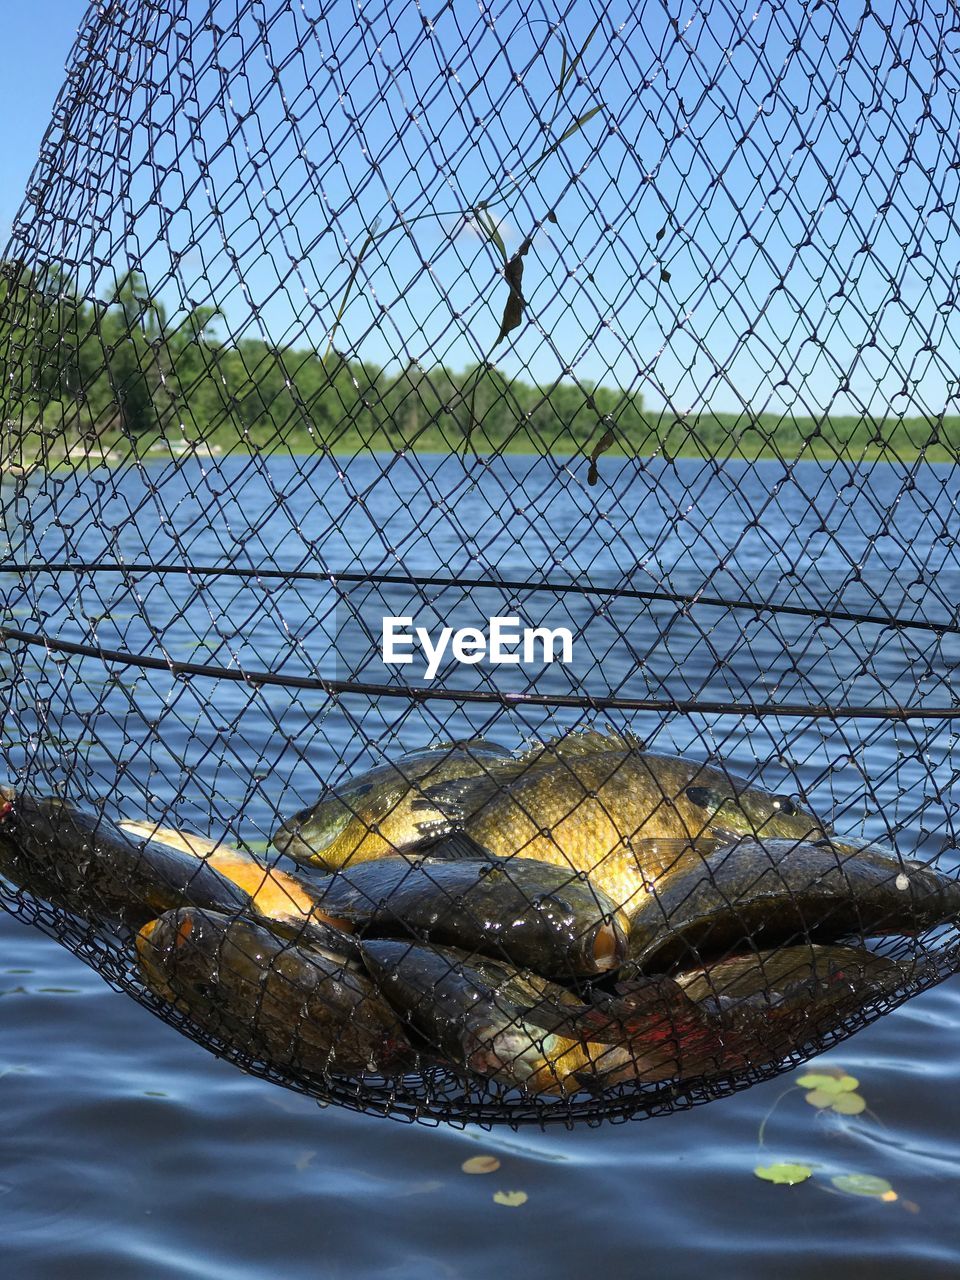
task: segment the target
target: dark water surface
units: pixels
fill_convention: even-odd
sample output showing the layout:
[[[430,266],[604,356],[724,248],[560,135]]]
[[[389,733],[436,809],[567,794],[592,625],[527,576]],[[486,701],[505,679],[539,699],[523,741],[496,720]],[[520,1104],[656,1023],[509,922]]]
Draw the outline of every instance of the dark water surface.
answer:
[[[815,1111],[787,1076],[688,1113],[590,1130],[509,1133],[414,1126],[348,1114],[241,1075],[163,1025],[38,931],[0,915],[0,1200],[3,1275],[19,1277],[456,1277],[593,1275],[670,1277],[955,1276],[960,1270],[960,982],[951,978],[823,1057],[857,1075],[870,1110],[854,1119]],[[609,462],[596,491],[534,459],[503,459],[467,485],[444,460],[403,460],[383,479],[370,459],[338,471],[329,463],[226,459],[159,464],[126,473],[58,473],[18,498],[4,490],[7,537],[14,557],[299,565],[306,554],[336,567],[575,579],[699,590],[941,620],[955,613],[958,476],[951,468],[844,467],[683,463],[675,467]],[[188,827],[260,840],[342,767],[369,763],[385,752],[482,727],[512,746],[528,733],[579,722],[576,712],[490,718],[490,710],[366,705],[358,698],[327,709],[321,694],[255,693],[226,680],[176,684],[161,674],[106,679],[98,662],[33,656],[20,671],[4,733],[9,761],[126,816],[167,815]],[[760,627],[729,611],[618,604],[606,621],[581,603],[563,602],[598,661],[539,673],[535,687],[717,697],[951,704],[958,639],[864,627],[813,633],[806,619]],[[957,741],[948,721],[901,728],[879,722],[639,716],[619,720],[667,747],[723,757],[777,787],[794,781],[843,832],[895,839],[902,852],[935,856],[954,843]],[[100,575],[94,585],[71,574],[2,583],[16,626],[183,658],[332,674],[327,588],[246,583]],[[844,1172],[887,1178],[898,1196],[889,1202],[836,1193],[829,1179]],[[755,1164],[804,1160],[815,1176],[799,1187],[770,1186],[752,1175]],[[460,1163],[479,1152],[499,1155],[499,1172],[469,1178]],[[551,514],[538,533],[518,510],[520,493]],[[528,1194],[519,1208],[494,1203],[498,1189]],[[476,604],[485,614],[508,598],[495,590]]]

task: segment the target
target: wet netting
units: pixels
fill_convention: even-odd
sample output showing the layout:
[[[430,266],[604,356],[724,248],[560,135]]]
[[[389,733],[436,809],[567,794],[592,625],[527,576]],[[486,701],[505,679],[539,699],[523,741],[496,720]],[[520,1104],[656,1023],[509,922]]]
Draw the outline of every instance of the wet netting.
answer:
[[[823,1050],[957,969],[958,478],[959,20],[954,5],[779,3],[348,3],[344,0],[108,0],[90,6],[0,270],[3,696],[0,900],[178,1029],[243,1068],[321,1099],[397,1117],[516,1125],[643,1117],[723,1096]]]

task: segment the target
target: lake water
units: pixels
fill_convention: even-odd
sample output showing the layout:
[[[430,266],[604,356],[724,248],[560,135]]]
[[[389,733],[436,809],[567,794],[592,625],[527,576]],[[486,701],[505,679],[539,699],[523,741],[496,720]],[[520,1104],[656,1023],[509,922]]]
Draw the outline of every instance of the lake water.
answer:
[[[613,1275],[808,1277],[816,1267],[852,1277],[957,1275],[960,1112],[956,1054],[960,985],[950,978],[822,1057],[858,1076],[870,1110],[853,1119],[814,1110],[788,1075],[689,1112],[595,1129],[494,1131],[403,1124],[330,1108],[243,1074],[176,1034],[39,931],[0,914],[0,1080],[6,1120],[0,1141],[5,1273],[19,1277],[487,1277],[494,1274],[573,1275],[600,1267]],[[959,480],[955,468],[603,460],[599,486],[586,487],[583,465],[512,457],[466,471],[457,459],[226,459],[151,462],[119,471],[59,472],[3,492],[8,556],[17,561],[123,562],[140,570],[2,576],[6,615],[21,629],[154,656],[291,675],[401,680],[372,660],[363,630],[387,608],[470,622],[499,611],[575,630],[577,662],[526,672],[480,666],[449,674],[448,687],[750,702],[770,713],[778,702],[949,707],[960,656],[957,635],[702,605],[614,598],[617,586],[941,622],[955,617]],[[591,713],[348,695],[330,702],[321,691],[249,686],[221,677],[179,678],[31,649],[5,653],[7,769],[125,816],[168,816],[172,824],[259,841],[341,770],[362,767],[400,748],[481,730],[513,747],[528,735],[599,720],[630,726],[656,748],[719,756],[777,789],[797,789],[842,832],[875,836],[954,867],[957,742],[950,722],[707,714]],[[374,584],[338,600],[330,582],[154,573],[149,563],[451,576],[491,582],[481,591]],[[898,1198],[886,1201],[838,1193],[830,1178],[848,1172],[887,1178]],[[803,1160],[815,1174],[801,1186],[771,1186],[752,1175],[755,1164]],[[460,1163],[483,1152],[502,1160],[496,1174],[468,1177]],[[521,1189],[529,1198],[517,1208],[495,1203],[494,1192]],[[550,586],[539,592],[495,585],[497,580]]]

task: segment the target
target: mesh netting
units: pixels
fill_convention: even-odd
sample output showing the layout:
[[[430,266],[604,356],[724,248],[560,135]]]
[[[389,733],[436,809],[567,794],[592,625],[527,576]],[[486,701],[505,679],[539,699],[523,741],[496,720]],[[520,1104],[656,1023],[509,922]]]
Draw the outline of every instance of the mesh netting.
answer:
[[[338,0],[108,0],[91,6],[0,269],[5,793],[0,805],[0,901],[191,1037],[246,1069],[328,1101],[407,1118],[540,1124],[650,1115],[725,1095],[821,1051],[957,968],[955,669],[960,665],[956,280],[960,25],[951,6],[724,5],[358,5]]]

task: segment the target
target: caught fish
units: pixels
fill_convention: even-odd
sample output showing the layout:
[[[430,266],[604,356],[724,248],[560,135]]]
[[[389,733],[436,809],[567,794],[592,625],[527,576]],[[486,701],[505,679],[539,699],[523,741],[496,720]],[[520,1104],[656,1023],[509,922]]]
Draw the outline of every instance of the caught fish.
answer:
[[[224,843],[215,844],[197,836],[162,829],[165,843],[168,836],[175,842],[171,846],[201,860],[243,891],[246,911],[259,917],[273,929],[301,944],[345,946],[355,951],[355,945],[334,935],[341,931],[351,933],[353,926],[345,917],[331,915],[323,901],[320,887],[303,877],[263,863],[250,852]]]
[[[320,906],[316,889],[301,878],[264,866],[253,855],[225,845],[209,846],[209,851],[201,855],[202,837],[178,837],[178,845],[136,836],[97,813],[85,811],[56,797],[35,798],[25,793],[10,794],[0,803],[7,811],[0,815],[0,871],[17,886],[66,910],[94,921],[119,921],[134,927],[177,906],[191,905],[226,912],[256,914],[299,941],[340,945],[339,933],[351,925],[328,915]]]
[[[351,922],[365,934],[403,931],[422,939],[491,955],[551,977],[590,976],[615,969],[626,956],[626,936],[611,899],[569,870],[523,858],[448,860],[426,857],[415,860],[389,858],[348,866],[315,887],[324,911]]]
[[[239,889],[210,865],[153,841],[136,840],[101,814],[86,811],[55,796],[38,797],[4,788],[0,797],[0,871],[12,884],[70,913],[97,921],[120,922],[135,926],[178,905],[188,904],[225,911],[242,910],[246,899]]]
[[[841,841],[742,840],[695,859],[652,891],[631,918],[629,953],[638,970],[664,972],[679,964],[700,963],[703,957],[731,952],[746,945],[788,943],[813,937],[831,941],[849,935],[914,934],[960,917],[960,883],[930,867],[877,849],[845,844]]]
[[[425,798],[411,806],[437,836],[456,826],[495,855],[527,857],[584,872],[622,908],[634,906],[657,880],[699,856],[695,847],[710,848],[743,833],[800,838],[824,835],[822,823],[788,798],[763,791],[721,768],[676,757],[641,752],[630,737],[593,734],[572,735],[486,775],[425,784]],[[437,810],[445,816],[439,823],[433,819]]]
[[[758,1012],[767,1024],[771,1014],[789,1012],[807,1023],[813,1013],[830,1016],[833,1020],[881,993],[888,993],[914,977],[914,967],[860,947],[808,944],[733,956],[703,968],[686,971],[676,975],[676,982],[700,1007],[732,1029],[742,1022],[752,1022]]]
[[[362,944],[364,962],[380,990],[443,1064],[535,1094],[562,1094],[584,1088],[580,1077],[587,1067],[601,1073],[609,1060],[622,1064],[624,1050],[609,1041],[622,1039],[621,1009],[584,1004],[571,992],[530,972],[451,949],[389,941],[367,941]],[[629,1061],[642,1080],[662,1080],[675,1074],[675,1008],[664,998],[663,983],[654,1002],[648,1002],[645,1014],[633,1008],[630,1026],[633,1048]],[[670,980],[664,980],[671,988],[673,1004],[691,1010],[699,1031],[701,1020],[692,1003]],[[647,1053],[643,1047],[643,1032],[647,1035]]]
[[[160,842],[168,846],[198,857],[204,857],[222,847],[222,843],[194,833],[186,833],[175,829],[162,826],[146,820],[121,820],[117,826],[132,835]]]
[[[315,1074],[355,1074],[368,1071],[391,1076],[416,1067],[417,1056],[397,1015],[364,974],[353,969],[346,954],[291,945],[257,924],[187,907],[167,913],[141,928],[136,940],[139,969],[148,987],[230,1048],[269,1064]]]
[[[414,802],[423,802],[425,790],[430,785],[475,774],[485,778],[513,758],[507,749],[481,740],[450,743],[406,754],[395,764],[381,766],[346,781],[309,808],[305,808],[283,823],[272,839],[276,849],[297,861],[316,864],[334,872],[348,863],[352,865],[401,852],[422,843],[425,829],[442,817],[428,806],[414,810]]]
[[[686,1081],[744,1072],[780,1062],[843,1026],[879,999],[894,994],[915,976],[913,967],[859,948],[810,944],[734,956],[706,967],[688,970],[674,975],[678,987],[696,1005],[711,1032],[682,1036],[677,1057],[677,1077]],[[638,1080],[627,1045],[594,1070],[579,1074],[579,1083],[594,1091]],[[621,1006],[629,1006],[635,978],[618,983]],[[637,990],[645,997],[643,985]]]

